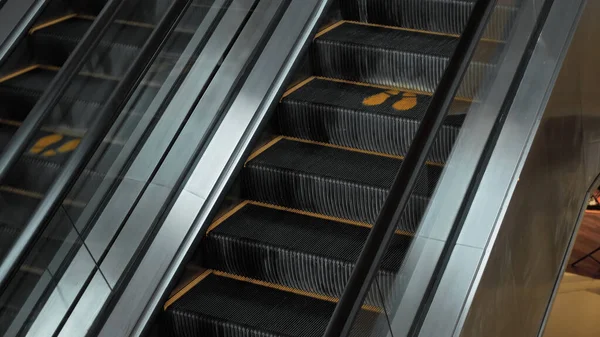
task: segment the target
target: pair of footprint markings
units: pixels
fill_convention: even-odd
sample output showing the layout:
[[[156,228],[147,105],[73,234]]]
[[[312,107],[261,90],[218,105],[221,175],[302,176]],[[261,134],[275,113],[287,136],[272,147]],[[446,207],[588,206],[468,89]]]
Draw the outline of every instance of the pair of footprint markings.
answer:
[[[396,98],[401,97],[397,100],[392,104],[393,109],[399,111],[406,111],[414,108],[417,104],[417,95],[414,93],[406,92],[402,92],[398,90],[391,89],[368,97],[363,100],[363,105],[368,106],[378,106],[386,102],[393,97]]]
[[[77,147],[81,141],[81,139],[75,139],[65,140],[63,135],[57,134],[52,134],[39,138],[34,145],[30,148],[29,153],[32,154],[39,155],[43,157],[52,157],[57,155],[66,153],[74,151]]]

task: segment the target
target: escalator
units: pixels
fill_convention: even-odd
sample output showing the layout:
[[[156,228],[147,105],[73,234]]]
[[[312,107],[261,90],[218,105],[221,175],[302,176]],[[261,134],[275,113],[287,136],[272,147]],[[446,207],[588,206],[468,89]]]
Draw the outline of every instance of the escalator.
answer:
[[[322,336],[352,272],[359,254],[384,202],[438,83],[455,48],[476,0],[404,1],[380,0],[338,0],[330,14],[335,20],[322,28],[313,40],[308,57],[312,74],[298,81],[283,95],[264,138],[247,159],[229,198],[206,232],[194,257],[187,267],[193,277],[185,277],[164,306],[160,324],[167,336]],[[516,8],[499,6],[495,12],[431,152],[377,275],[380,293],[370,292],[352,331],[357,335],[383,335],[375,323],[384,310],[380,298],[391,297],[392,286],[471,104],[487,71],[494,67],[493,56],[505,37],[504,24],[515,16]]]
[[[61,171],[64,164],[86,134],[94,117],[98,113],[138,54],[171,2],[158,0],[154,1],[129,2],[122,7],[89,60],[69,86],[56,107],[43,122],[32,143],[0,183],[0,260],[5,256],[28,223],[29,218]],[[13,136],[84,36],[107,2],[91,0],[81,1],[52,0],[0,69],[0,154],[4,153]],[[12,278],[0,301],[0,334],[4,333],[61,246],[71,244],[74,248],[81,243],[68,237],[71,228],[63,224],[75,222],[108,169],[100,163],[92,170],[86,170],[67,200],[63,203],[64,215],[52,222],[30,252],[25,263]],[[212,1],[194,0],[169,41],[146,76],[132,109],[126,111],[127,118],[121,118],[111,134],[105,138],[99,152],[104,156],[119,152],[126,140],[123,136],[132,130],[150,102],[173,67]]]

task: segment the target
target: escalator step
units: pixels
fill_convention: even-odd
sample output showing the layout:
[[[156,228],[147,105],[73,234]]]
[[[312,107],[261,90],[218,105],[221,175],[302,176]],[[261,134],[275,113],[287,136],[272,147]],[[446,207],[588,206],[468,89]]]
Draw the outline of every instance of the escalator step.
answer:
[[[416,131],[431,100],[431,96],[396,90],[334,81],[315,78],[284,98],[278,106],[278,120],[281,134],[291,137],[394,155],[405,156]],[[429,157],[430,161],[443,163],[447,159],[464,119],[469,103],[456,101],[450,116],[448,116],[440,134]]]
[[[123,76],[131,65],[152,31],[152,28],[114,23],[108,30],[99,46],[94,50],[93,55],[81,70],[85,72],[94,73],[117,77]],[[61,66],[82,39],[84,33],[88,31],[93,21],[77,17],[35,32],[29,39],[38,63],[56,66]],[[158,57],[152,70],[156,73],[151,74],[153,80],[159,83],[163,82],[193,35],[189,32],[175,31],[170,36]]]
[[[202,260],[205,267],[323,295],[336,298],[340,297],[354,267],[355,262],[371,229],[361,224],[330,220],[288,211],[272,206],[244,202],[232,213],[217,221],[204,239]],[[387,294],[411,241],[411,236],[396,234],[382,263],[378,281],[382,288],[383,293]],[[367,304],[381,306],[376,292],[368,294]]]
[[[420,32],[361,24],[344,23],[333,29],[326,32],[315,40],[313,46],[313,61],[317,75],[327,77],[428,92],[434,91],[458,42],[458,38]],[[497,44],[489,42],[481,42],[458,93],[459,96],[471,98],[475,96],[483,76],[491,66],[490,62]]]
[[[415,29],[454,34],[460,34],[466,25],[476,0],[408,0],[400,1],[378,0],[339,0],[342,17],[347,20],[357,21]],[[501,0],[490,20],[484,37],[499,40],[506,39],[507,30],[519,10],[515,7],[503,5]]]
[[[335,302],[303,295],[288,291],[228,277],[220,273],[206,272],[198,283],[169,306],[164,314],[166,325],[175,337],[247,336],[298,336],[313,337],[322,336],[335,306]],[[359,330],[370,331],[380,322],[381,313],[363,310],[355,324],[367,328]]]
[[[247,162],[242,174],[244,187],[244,198],[261,202],[373,224],[402,162],[400,159],[280,138],[271,143],[254,158]],[[412,233],[418,224],[439,177],[442,167],[428,164],[421,174],[416,188],[407,206],[406,216],[400,221],[398,229]]]

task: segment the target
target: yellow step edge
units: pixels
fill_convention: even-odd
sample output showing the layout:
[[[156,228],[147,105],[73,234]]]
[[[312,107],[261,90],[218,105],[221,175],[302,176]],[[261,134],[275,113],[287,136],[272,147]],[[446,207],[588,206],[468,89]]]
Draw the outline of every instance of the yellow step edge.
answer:
[[[178,300],[207,277],[212,274],[216,276],[228,278],[243,282],[249,283],[273,289],[298,295],[335,303],[339,302],[339,299],[332,297],[309,292],[268,282],[258,280],[225,272],[208,269],[171,297],[163,306],[163,310],[167,310],[170,306]],[[370,305],[363,305],[362,308],[364,310],[381,313],[383,309]]]
[[[394,159],[400,160],[404,160],[406,157],[398,155],[393,155],[384,153],[367,150],[365,150],[349,147],[327,143],[309,140],[286,136],[282,136],[282,138],[291,141],[299,142],[317,145],[327,147],[348,151],[356,152],[365,154]],[[443,167],[444,165],[443,163],[431,162],[429,161],[425,163],[430,166],[436,166]]]
[[[68,20],[77,16],[77,15],[78,14],[74,13],[73,14],[69,14],[52,20],[35,26],[29,30],[29,34],[32,34],[40,30],[51,26]]]
[[[284,139],[291,141],[304,143],[317,145],[327,147],[348,151],[356,152],[371,155],[395,159],[404,160],[405,156],[394,155],[378,152],[360,149],[338,145],[328,143],[320,142],[309,140],[286,136],[278,136],[271,141],[267,143],[257,150],[251,154],[248,158],[245,163],[246,164],[260,155],[270,148],[278,142]],[[432,166],[437,166],[442,167],[445,165],[443,163],[431,162],[429,161],[425,164]]]
[[[0,83],[2,83],[19,76],[36,69],[40,67],[40,65],[36,64],[37,65],[32,65],[22,69],[20,69],[14,72],[3,77],[0,77]]]
[[[250,205],[283,211],[324,220],[332,221],[365,228],[372,228],[373,226],[368,223],[321,214],[282,206],[275,205],[257,201],[249,200],[245,200],[221,216],[210,225],[207,231],[208,234],[236,213],[246,206]],[[412,237],[415,235],[406,231],[396,230],[394,234]]]
[[[212,273],[212,270],[206,270],[204,272],[189,283],[174,295],[170,298],[166,302],[163,307],[163,310],[167,310],[169,306],[170,306],[184,295],[204,279]]]
[[[251,154],[245,162],[245,164],[252,160],[261,154],[274,145],[282,139],[283,139],[283,136],[278,136],[272,140],[262,146]]]
[[[244,201],[233,208],[220,217],[210,225],[206,232],[207,234],[209,233],[229,218],[249,203],[249,201]]]
[[[341,20],[340,20],[326,27],[320,31],[315,35],[314,39],[316,39],[325,34],[337,28],[346,22],[348,22],[349,21]]]

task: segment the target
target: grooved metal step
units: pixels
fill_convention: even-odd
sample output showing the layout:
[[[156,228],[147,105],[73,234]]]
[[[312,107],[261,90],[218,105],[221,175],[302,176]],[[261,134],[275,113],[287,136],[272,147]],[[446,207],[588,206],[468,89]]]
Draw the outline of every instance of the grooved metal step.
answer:
[[[201,264],[205,267],[323,295],[336,298],[340,297],[354,267],[355,263],[369,233],[370,227],[363,224],[323,218],[318,215],[307,215],[273,206],[244,202],[234,210],[235,212],[217,221],[212,229],[204,238]],[[411,241],[411,236],[403,234],[396,234],[383,262],[378,278],[383,294],[387,295]],[[381,306],[380,294],[372,291],[367,298],[367,304]]]
[[[286,136],[387,154],[402,156],[406,154],[431,99],[428,95],[394,89],[389,89],[315,78],[284,98],[279,105],[277,117],[280,133]],[[430,161],[441,163],[446,161],[463,122],[470,103],[456,100],[451,114],[447,119],[429,157]]]
[[[281,139],[275,143],[255,158],[249,161],[242,173],[243,181],[243,198],[321,214],[368,223],[374,223],[400,166],[403,160],[398,159],[285,139]],[[438,166],[428,165],[421,174],[418,185],[408,204],[406,216],[399,222],[398,229],[413,233],[427,205],[442,169]]]
[[[466,25],[476,0],[401,0],[397,1],[381,0],[339,0],[341,12],[344,19],[378,24],[452,34],[460,34]],[[509,29],[518,12],[518,8],[512,6],[502,5],[502,1],[499,1],[484,35],[485,38],[501,40],[506,38]]]
[[[290,291],[282,287],[271,287],[241,280],[209,272],[192,288],[166,309],[164,315],[165,323],[174,336],[180,337],[267,336],[289,336],[322,337],[336,302]],[[357,327],[354,336],[378,336],[369,334],[373,329],[375,333],[383,333],[387,327],[381,324],[381,313],[363,309],[356,323]]]
[[[327,77],[428,92],[434,91],[458,42],[458,38],[441,35],[346,22],[318,37],[313,44],[313,62],[317,75]],[[481,42],[471,65],[466,74],[458,94],[459,96],[471,98],[475,97],[484,75],[489,69],[497,44],[489,42]]]

